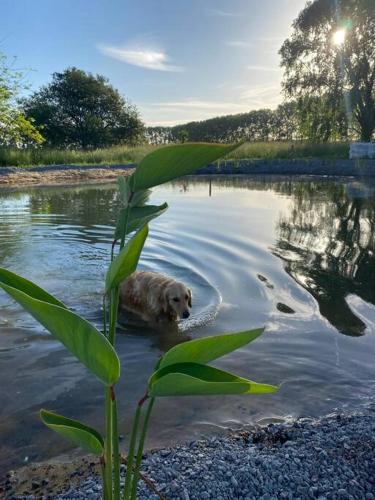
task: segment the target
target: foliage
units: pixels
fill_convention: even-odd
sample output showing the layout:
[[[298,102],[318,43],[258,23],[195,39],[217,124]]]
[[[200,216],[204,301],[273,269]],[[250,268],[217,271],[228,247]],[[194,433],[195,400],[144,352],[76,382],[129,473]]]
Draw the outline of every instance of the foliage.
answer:
[[[27,145],[35,145],[43,143],[43,137],[35,127],[32,120],[26,118],[16,105],[16,97],[22,86],[23,76],[21,72],[13,70],[8,61],[5,55],[0,53],[0,147],[8,146],[21,147]]]
[[[362,141],[370,141],[375,127],[375,10],[373,0],[343,0],[336,2],[329,0],[315,0],[308,3],[294,22],[292,35],[282,45],[280,52],[285,72],[283,86],[286,96],[301,100],[310,97],[323,100],[333,114],[339,113],[344,102],[349,119],[353,117],[353,129],[359,132]],[[334,34],[341,29],[345,34],[343,42],[334,44]]]
[[[137,265],[148,231],[149,218],[165,212],[166,204],[159,207],[145,205],[149,194],[149,188],[185,174],[191,173],[206,162],[213,161],[232,151],[232,146],[201,144],[188,144],[158,149],[143,159],[130,178],[119,178],[119,188],[122,205],[121,214],[116,228],[110,264],[107,275],[103,305],[103,335],[89,323],[68,309],[54,297],[31,282],[9,271],[0,270],[0,286],[30,313],[103,383],[105,392],[106,435],[104,439],[99,432],[83,423],[45,410],[41,410],[41,418],[47,426],[95,455],[99,455],[103,480],[103,500],[135,500],[143,451],[151,412],[156,398],[167,396],[230,394],[255,394],[275,392],[278,387],[257,383],[208,365],[208,363],[253,341],[262,333],[263,329],[233,333],[198,339],[175,346],[159,360],[149,380],[144,397],[140,399],[136,409],[130,442],[124,488],[121,493],[119,437],[115,383],[120,375],[119,360],[114,348],[115,343],[120,282],[133,272]],[[126,238],[130,220],[136,233]],[[143,406],[147,401],[148,405],[142,422]],[[116,243],[120,243],[118,253],[114,251]],[[137,217],[132,216],[133,210],[139,212]]]
[[[86,151],[78,150],[56,150],[36,148],[19,149],[11,148],[0,148],[0,166],[10,166],[29,167],[41,165],[102,165],[138,163],[145,155],[153,151],[157,147],[144,145],[135,147],[123,146]],[[347,159],[349,154],[349,146],[346,142],[318,143],[303,141],[269,141],[267,142],[247,142],[232,152],[229,157],[233,159],[279,159],[324,158]]]
[[[27,117],[32,118],[37,126],[41,128],[49,146],[56,147],[79,148],[95,148],[124,143],[135,144],[143,137],[143,127],[135,107],[127,102],[116,89],[111,86],[106,78],[100,75],[93,75],[73,67],[67,69],[61,73],[54,73],[50,84],[37,91],[30,98],[23,100],[23,108]]]

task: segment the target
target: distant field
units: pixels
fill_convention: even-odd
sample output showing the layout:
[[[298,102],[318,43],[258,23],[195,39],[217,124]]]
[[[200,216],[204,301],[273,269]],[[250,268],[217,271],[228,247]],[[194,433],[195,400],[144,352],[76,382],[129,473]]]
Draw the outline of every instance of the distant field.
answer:
[[[156,148],[156,146],[144,145],[135,147],[120,146],[104,149],[99,149],[87,151],[75,150],[33,149],[22,149],[0,148],[0,166],[10,166],[27,167],[45,165],[74,164],[81,165],[92,165],[136,163],[149,152]],[[281,159],[310,158],[343,159],[349,157],[349,147],[347,143],[314,144],[299,142],[253,142],[244,144],[230,154],[231,159]]]

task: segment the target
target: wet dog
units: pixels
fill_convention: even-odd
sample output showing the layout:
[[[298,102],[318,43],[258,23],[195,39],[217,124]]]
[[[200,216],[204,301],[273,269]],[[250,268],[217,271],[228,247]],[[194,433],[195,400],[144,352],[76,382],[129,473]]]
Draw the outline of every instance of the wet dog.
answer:
[[[190,310],[192,306],[192,292],[184,284],[164,275],[152,272],[136,271],[129,276],[120,286],[120,307],[121,307],[139,316],[145,321],[153,323],[164,322],[175,322],[179,319],[187,319],[190,315]]]

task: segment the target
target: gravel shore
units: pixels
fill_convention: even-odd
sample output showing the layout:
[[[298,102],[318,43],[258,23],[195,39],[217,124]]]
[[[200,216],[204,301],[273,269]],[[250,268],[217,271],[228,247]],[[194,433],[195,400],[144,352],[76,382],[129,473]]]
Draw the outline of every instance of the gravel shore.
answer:
[[[354,499],[375,500],[375,403],[369,403],[356,412],[344,413],[337,412],[317,420],[301,419],[289,424],[273,424],[253,432],[241,432],[228,437],[218,437],[148,453],[143,462],[142,471],[154,484],[163,499],[190,500],[244,500],[257,499],[264,500],[287,499]],[[99,477],[91,476],[75,488],[57,496],[57,500],[98,500],[102,497]],[[160,498],[145,483],[140,482],[139,499],[156,500]],[[34,496],[29,496],[27,500],[33,500]]]

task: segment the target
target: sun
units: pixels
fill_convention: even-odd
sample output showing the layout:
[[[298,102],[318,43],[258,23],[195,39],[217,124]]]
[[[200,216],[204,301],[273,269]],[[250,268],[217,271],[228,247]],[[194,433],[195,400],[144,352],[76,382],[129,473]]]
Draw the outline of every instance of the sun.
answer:
[[[336,31],[335,31],[332,37],[333,44],[337,46],[339,46],[343,44],[345,40],[345,34],[346,36],[345,29],[340,29]]]

